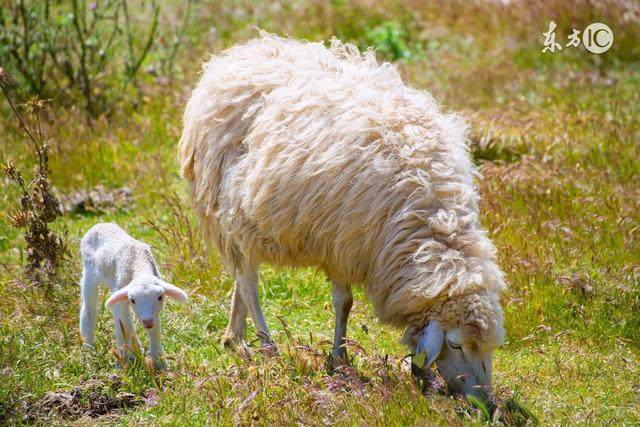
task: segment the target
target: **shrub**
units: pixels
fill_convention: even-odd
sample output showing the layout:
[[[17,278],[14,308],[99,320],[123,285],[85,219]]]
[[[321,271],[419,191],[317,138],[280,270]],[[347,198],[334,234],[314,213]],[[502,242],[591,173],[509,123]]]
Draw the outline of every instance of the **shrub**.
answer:
[[[160,6],[157,0],[142,0],[135,14],[126,0],[112,0],[98,1],[87,4],[86,0],[71,0],[67,2],[55,2],[51,0],[18,0],[0,9],[0,63],[18,78],[18,84],[21,89],[43,97],[52,97],[73,102],[74,96],[67,96],[78,94],[83,101],[83,107],[91,117],[95,117],[110,110],[131,88],[138,90],[138,79],[143,65],[152,51],[163,47],[158,43]],[[172,62],[162,67],[164,71],[172,72],[175,56],[183,30],[180,30],[167,50],[167,56],[162,62]],[[187,15],[182,26],[187,25]]]
[[[50,230],[48,224],[52,222],[62,214],[57,198],[53,195],[48,177],[48,145],[45,143],[40,125],[40,115],[44,110],[45,102],[36,96],[26,104],[27,111],[33,115],[37,132],[29,127],[25,119],[16,107],[9,94],[9,88],[12,84],[12,78],[0,67],[0,87],[13,113],[19,126],[32,146],[37,160],[37,173],[28,183],[21,173],[12,162],[6,161],[2,168],[5,174],[20,187],[21,191],[17,209],[7,215],[11,225],[17,228],[26,228],[24,236],[27,248],[27,264],[25,270],[26,275],[33,283],[50,285],[52,279],[66,252],[66,245],[62,236]]]
[[[387,21],[380,25],[367,31],[365,35],[366,41],[368,45],[375,47],[376,51],[382,55],[387,59],[393,61],[412,58],[413,54],[408,45],[407,41],[408,37],[405,29],[396,23]]]

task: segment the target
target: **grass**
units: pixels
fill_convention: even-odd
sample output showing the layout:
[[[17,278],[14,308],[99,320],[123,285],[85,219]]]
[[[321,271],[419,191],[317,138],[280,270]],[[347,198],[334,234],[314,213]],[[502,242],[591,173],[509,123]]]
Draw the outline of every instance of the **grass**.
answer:
[[[511,287],[504,298],[507,343],[495,353],[494,381],[508,424],[523,423],[528,411],[543,424],[634,424],[640,422],[640,283],[640,191],[637,184],[640,170],[640,75],[637,21],[623,21],[616,12],[622,3],[610,2],[609,8],[549,1],[538,7],[525,4],[439,3],[403,8],[392,2],[333,2],[258,3],[237,1],[198,6],[197,19],[188,30],[189,49],[179,63],[184,76],[162,87],[149,80],[142,82],[147,95],[138,103],[87,125],[80,110],[53,109],[46,124],[46,134],[56,141],[51,154],[51,180],[62,193],[103,185],[109,188],[132,188],[136,204],[115,212],[65,215],[54,227],[67,232],[72,252],[50,298],[22,280],[23,244],[19,231],[0,223],[0,423],[76,423],[257,424],[482,424],[481,416],[446,396],[423,396],[413,384],[402,358],[408,352],[397,343],[400,333],[377,322],[361,291],[357,291],[350,326],[352,368],[337,373],[326,370],[333,320],[329,288],[321,271],[263,268],[260,289],[264,310],[282,354],[264,358],[251,343],[251,356],[228,352],[218,342],[227,320],[232,281],[200,239],[178,170],[176,146],[180,133],[180,113],[205,55],[256,35],[251,25],[310,39],[327,39],[334,34],[362,45],[372,41],[366,34],[378,28],[402,28],[402,45],[412,53],[397,64],[408,83],[431,91],[447,108],[462,111],[470,121],[472,149],[481,170],[482,218],[496,245]],[[193,301],[183,308],[169,303],[164,313],[166,353],[171,356],[169,374],[154,377],[141,361],[120,373],[114,369],[112,321],[104,308],[99,316],[96,356],[81,352],[77,323],[80,237],[97,221],[114,221],[153,246],[165,277],[190,291]],[[600,56],[576,49],[542,55],[542,34],[554,18],[562,35],[600,19],[610,25],[616,37],[612,50]],[[29,172],[32,160],[6,108],[2,105],[0,154]],[[43,404],[46,393],[80,390],[71,412],[58,403]],[[13,209],[17,190],[4,179],[0,211]],[[99,416],[92,412],[91,399],[104,399],[109,410]]]

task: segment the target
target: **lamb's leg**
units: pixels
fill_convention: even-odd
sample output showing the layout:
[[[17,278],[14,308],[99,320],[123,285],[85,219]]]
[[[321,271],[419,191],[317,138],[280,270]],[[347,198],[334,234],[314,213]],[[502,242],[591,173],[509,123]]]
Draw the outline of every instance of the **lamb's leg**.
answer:
[[[98,282],[88,267],[85,265],[83,270],[82,277],[80,284],[81,290],[80,331],[83,343],[83,348],[94,349],[96,319],[98,306]]]
[[[248,313],[246,306],[242,300],[237,283],[236,285],[232,297],[230,317],[228,326],[223,336],[222,340],[226,348],[227,347],[231,347],[241,343],[245,338],[247,325],[246,318]]]
[[[125,338],[127,348],[129,357],[131,357],[133,353],[143,352],[143,348],[142,344],[137,335],[136,329],[134,324],[132,320],[131,310],[128,304],[123,304],[123,308],[122,312],[123,316],[123,320],[125,323],[128,334]]]
[[[350,284],[344,284],[336,281],[332,281],[332,298],[336,316],[335,321],[334,337],[332,353],[332,359],[337,362],[347,362],[347,357],[346,349],[344,346],[346,335],[348,318],[353,302],[352,292]]]
[[[275,347],[270,337],[269,331],[260,306],[257,287],[259,278],[258,273],[258,267],[254,268],[248,268],[241,272],[237,276],[236,289],[239,291],[245,306],[256,327],[258,335],[263,346],[268,347]]]
[[[150,348],[149,352],[154,365],[154,369],[159,370],[165,370],[167,366],[164,357],[164,353],[161,340],[161,325],[159,319],[158,322],[151,328],[147,330]]]
[[[126,362],[132,362],[135,356],[135,352],[139,351],[142,347],[136,333],[134,325],[131,318],[131,314],[127,303],[119,303],[114,306],[113,311],[115,326],[116,341],[118,350],[123,357],[125,357]]]

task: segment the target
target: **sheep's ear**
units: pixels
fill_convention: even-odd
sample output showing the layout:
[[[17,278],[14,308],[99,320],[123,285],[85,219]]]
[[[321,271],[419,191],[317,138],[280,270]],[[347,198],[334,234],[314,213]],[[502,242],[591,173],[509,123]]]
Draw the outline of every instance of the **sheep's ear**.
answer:
[[[125,287],[113,293],[108,299],[105,304],[106,307],[111,309],[112,308],[117,304],[124,301],[128,298],[128,289]]]
[[[420,367],[428,367],[437,359],[442,349],[444,338],[444,333],[438,321],[434,320],[431,320],[419,338],[416,348],[416,354],[414,357],[414,363]]]
[[[188,301],[188,297],[186,293],[175,285],[163,281],[162,285],[164,288],[164,294],[169,297],[180,303],[184,304]]]

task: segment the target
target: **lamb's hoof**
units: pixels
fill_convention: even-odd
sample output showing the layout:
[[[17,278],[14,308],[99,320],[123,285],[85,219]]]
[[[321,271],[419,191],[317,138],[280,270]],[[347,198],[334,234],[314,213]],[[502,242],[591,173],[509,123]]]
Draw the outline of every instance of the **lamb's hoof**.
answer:
[[[139,348],[127,348],[125,352],[124,360],[126,365],[130,365],[134,363],[136,360],[143,361],[144,361],[145,355],[144,349],[141,347],[137,347]]]
[[[96,350],[95,346],[91,345],[92,344],[83,343],[82,346],[82,351],[89,352],[95,352]]]
[[[135,353],[129,350],[125,351],[121,350],[119,351],[114,351],[114,355],[116,359],[116,363],[115,364],[116,368],[120,370],[124,368],[133,364],[137,357]]]

